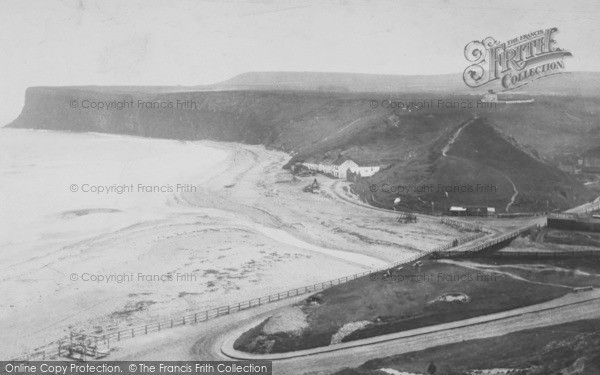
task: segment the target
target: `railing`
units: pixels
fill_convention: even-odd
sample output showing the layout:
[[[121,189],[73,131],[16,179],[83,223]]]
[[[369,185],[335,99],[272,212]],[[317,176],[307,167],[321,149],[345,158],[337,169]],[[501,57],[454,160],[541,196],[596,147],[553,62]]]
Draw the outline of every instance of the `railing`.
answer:
[[[493,238],[485,242],[472,246],[460,251],[444,252],[443,255],[440,251],[433,254],[436,257],[449,257],[456,256],[469,257],[473,254],[488,249],[501,243],[515,238],[524,233],[533,229],[541,228],[543,225],[534,224],[505,234],[501,236]]]
[[[298,288],[292,289],[286,291],[211,309],[188,313],[188,314],[170,319],[163,320],[122,330],[100,334],[101,338],[110,342],[119,341],[173,328],[202,322],[222,316],[290,298],[326,289],[330,287],[354,280],[367,275],[414,262],[428,257],[432,254],[443,252],[457,245],[452,241],[430,250],[419,253],[407,259],[392,263],[380,268]],[[51,343],[31,353],[12,359],[12,361],[24,361],[41,360],[59,357],[59,347],[62,340]],[[459,243],[464,243],[485,235],[483,231],[458,239]]]

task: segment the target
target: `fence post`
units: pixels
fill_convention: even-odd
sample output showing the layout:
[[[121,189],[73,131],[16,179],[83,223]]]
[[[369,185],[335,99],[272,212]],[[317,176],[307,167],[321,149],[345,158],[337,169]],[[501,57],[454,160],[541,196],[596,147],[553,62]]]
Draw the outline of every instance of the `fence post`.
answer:
[[[513,238],[525,230],[518,230],[508,234],[468,248],[461,252],[449,249],[454,246],[450,243],[445,244],[437,247],[432,250],[423,252],[408,259],[392,263],[381,269],[377,269],[347,276],[312,285],[310,290],[308,285],[303,287],[304,293],[315,292],[336,285],[376,272],[380,272],[385,269],[396,267],[400,265],[404,265],[429,256],[446,257],[454,257],[467,256],[471,253],[479,251]],[[468,235],[459,239],[459,244],[465,243],[484,236],[488,233],[481,232]],[[290,298],[292,289],[279,294],[278,292],[276,302],[285,297]],[[462,224],[456,222],[462,226],[482,230],[482,227],[470,224]],[[216,315],[217,317],[225,314],[221,312],[221,308],[216,308]],[[204,310],[205,322],[209,319],[209,310]],[[573,251],[571,256],[580,256],[584,254],[583,252],[577,252]],[[590,256],[599,256],[600,252],[589,251]],[[302,288],[297,288],[294,295],[297,296],[302,293]],[[121,332],[128,332],[126,331],[117,331],[117,341],[121,340]],[[182,324],[185,325],[190,322],[186,320],[186,316],[182,316]],[[226,313],[231,314],[231,305],[226,306]],[[194,315],[194,323],[198,323],[198,311]],[[273,295],[267,295],[268,302],[273,302]],[[238,302],[237,307],[238,311],[242,310],[242,302]],[[148,324],[144,325],[144,334],[148,334]],[[36,353],[39,354],[46,358],[46,350]],[[161,322],[156,322],[158,331],[161,331]],[[131,337],[135,337],[135,327],[131,329]],[[249,308],[253,307],[252,300],[247,301]],[[262,298],[258,298],[258,306],[262,306]],[[174,326],[174,319],[170,319],[172,329]],[[555,258],[561,256],[560,254],[552,253]],[[539,223],[531,226],[535,226],[540,227]],[[59,343],[59,356],[61,351]],[[537,257],[541,256],[536,252]],[[503,254],[494,254],[500,256]]]

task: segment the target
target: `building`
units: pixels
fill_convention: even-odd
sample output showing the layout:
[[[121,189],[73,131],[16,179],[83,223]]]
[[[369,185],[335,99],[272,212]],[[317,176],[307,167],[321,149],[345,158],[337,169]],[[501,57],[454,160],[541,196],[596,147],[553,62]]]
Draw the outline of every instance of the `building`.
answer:
[[[449,214],[453,216],[462,216],[467,215],[467,211],[465,207],[455,206],[451,206],[449,209]]]
[[[448,211],[449,215],[456,216],[495,216],[496,212],[494,207],[476,206],[451,206]]]
[[[358,164],[350,159],[339,159],[333,163],[334,172],[333,174],[336,178],[347,179],[348,171],[355,171],[359,168]]]
[[[376,163],[362,163],[360,164],[348,158],[340,158],[331,163],[326,162],[318,163],[304,163],[302,164],[310,170],[318,171],[322,173],[331,175],[336,178],[342,179],[366,177],[371,176],[380,171],[381,166]]]
[[[498,102],[498,97],[497,93],[494,92],[494,90],[487,90],[489,91],[485,94],[481,100],[481,102],[490,103],[494,102],[494,103]]]

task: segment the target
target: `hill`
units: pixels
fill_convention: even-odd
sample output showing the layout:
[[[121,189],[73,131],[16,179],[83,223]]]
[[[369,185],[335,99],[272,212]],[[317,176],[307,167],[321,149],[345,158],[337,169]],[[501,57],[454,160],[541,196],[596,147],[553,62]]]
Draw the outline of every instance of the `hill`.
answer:
[[[466,203],[489,203],[501,209],[506,207],[514,191],[506,175],[513,181],[520,192],[510,210],[530,210],[563,208],[589,199],[585,189],[575,180],[554,168],[556,160],[597,145],[600,140],[599,97],[540,96],[532,103],[520,105],[499,105],[494,108],[477,108],[479,96],[420,92],[407,92],[394,94],[372,93],[293,91],[201,91],[182,88],[91,87],[36,87],[27,89],[25,105],[19,117],[9,127],[101,132],[187,140],[212,140],[260,144],[290,153],[292,157],[290,163],[306,160],[333,160],[339,157],[375,161],[390,167],[358,185],[357,192],[371,181],[393,185],[411,185],[427,183],[484,183],[497,185],[497,194],[472,194]],[[445,158],[440,158],[440,152],[459,126],[475,116],[481,117],[482,130],[469,126]],[[484,141],[488,137],[493,140],[485,145],[494,152],[480,161],[480,155],[462,154],[457,150]],[[365,198],[383,206],[389,207],[391,196],[366,194]],[[414,209],[432,209],[414,197],[405,201]],[[437,197],[421,197],[423,201],[434,199],[438,210],[450,201]],[[533,185],[525,176],[531,175],[539,176]],[[505,159],[504,154],[519,155],[512,159]],[[517,171],[526,165],[525,173]]]
[[[344,92],[370,92],[374,93],[391,92],[424,92],[457,94],[462,93],[467,94],[476,92],[464,84],[461,72],[450,74],[426,75],[394,75],[316,72],[249,72],[235,76],[228,80],[208,86],[208,88],[223,90],[278,90]],[[600,72],[568,72],[566,73],[541,79],[524,86],[513,92],[537,95],[567,95],[600,96]],[[483,86],[477,92],[484,92],[489,88],[495,88],[492,83],[489,87]]]
[[[287,90],[355,92],[407,92],[411,91],[454,92],[467,92],[468,88],[463,82],[460,74],[427,75],[418,75],[412,76],[367,74],[312,72],[248,72],[236,76],[226,81],[215,84],[213,87],[224,89],[247,90]]]
[[[594,196],[572,177],[562,172],[523,149],[515,141],[505,137],[496,130],[487,118],[475,118],[460,125],[451,132],[443,134],[431,147],[426,158],[418,159],[414,162],[398,163],[384,173],[359,181],[353,189],[372,204],[391,208],[396,197],[401,196],[401,208],[412,210],[427,211],[433,208],[446,209],[453,205],[485,205],[495,207],[497,212],[513,212],[515,208],[522,211],[549,211],[556,207],[564,208],[572,206],[581,201],[590,199]],[[391,186],[391,181],[402,181],[399,190],[405,187],[416,187],[409,194],[404,193],[409,188],[404,188],[401,195],[389,188],[384,189],[385,184]],[[377,186],[376,192],[371,186]]]

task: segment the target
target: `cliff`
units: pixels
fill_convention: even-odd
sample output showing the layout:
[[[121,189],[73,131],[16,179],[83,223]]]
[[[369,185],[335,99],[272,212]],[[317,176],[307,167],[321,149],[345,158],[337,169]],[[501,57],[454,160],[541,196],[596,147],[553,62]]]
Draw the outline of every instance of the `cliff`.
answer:
[[[600,126],[596,110],[600,107],[598,98],[553,97],[537,97],[534,103],[513,107],[503,106],[491,109],[463,108],[459,106],[438,107],[436,102],[456,103],[477,101],[478,96],[422,92],[390,94],[305,91],[202,91],[198,88],[130,87],[35,87],[27,89],[25,105],[19,117],[8,126],[14,127],[83,132],[99,132],[187,140],[211,140],[257,144],[291,153],[291,162],[307,160],[331,160],[342,156],[360,160],[377,161],[390,167],[356,185],[357,191],[374,204],[390,207],[395,194],[372,193],[366,188],[370,182],[410,185],[441,182],[464,185],[483,183],[499,186],[502,194],[472,194],[451,203],[442,195],[408,197],[409,209],[427,210],[419,199],[437,201],[439,209],[445,204],[493,204],[499,208],[506,207],[513,193],[512,180],[520,194],[510,210],[548,210],[567,207],[588,200],[592,195],[574,178],[560,171],[549,162],[558,156],[591,147],[600,140]],[[452,158],[439,158],[440,149],[457,126],[477,116],[483,118],[481,125],[466,132],[449,154]],[[436,104],[431,108],[407,110],[380,105],[389,99],[401,101],[428,101]],[[485,158],[471,152],[480,144],[485,144]],[[473,172],[493,166],[494,171],[486,174]],[[507,154],[519,156],[506,159]],[[533,184],[530,176],[537,176]]]

